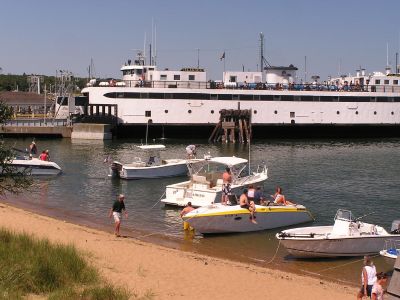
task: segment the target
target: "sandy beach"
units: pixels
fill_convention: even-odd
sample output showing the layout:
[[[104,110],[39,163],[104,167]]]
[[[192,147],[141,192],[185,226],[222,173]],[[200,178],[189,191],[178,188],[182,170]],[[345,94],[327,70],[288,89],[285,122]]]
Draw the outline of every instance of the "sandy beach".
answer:
[[[26,232],[40,238],[47,238],[51,241],[66,244],[72,244],[86,254],[91,263],[97,267],[106,279],[116,285],[128,288],[133,293],[139,296],[151,296],[155,299],[293,299],[354,299],[358,288],[336,284],[314,278],[269,269],[264,266],[255,266],[167,248],[161,246],[143,242],[129,237],[116,238],[112,233],[113,228],[106,232],[73,224],[22,210],[5,204],[0,204],[0,226],[16,232]]]

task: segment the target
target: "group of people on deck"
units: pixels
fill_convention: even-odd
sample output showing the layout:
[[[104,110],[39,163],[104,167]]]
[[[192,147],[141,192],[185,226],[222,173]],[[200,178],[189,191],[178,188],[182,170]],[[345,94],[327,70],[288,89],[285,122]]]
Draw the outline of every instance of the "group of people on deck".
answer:
[[[37,154],[37,147],[35,141],[31,141],[33,142],[29,145],[29,157],[31,158],[35,155]],[[43,161],[50,161],[49,150],[43,150],[41,154],[39,155],[39,159]]]

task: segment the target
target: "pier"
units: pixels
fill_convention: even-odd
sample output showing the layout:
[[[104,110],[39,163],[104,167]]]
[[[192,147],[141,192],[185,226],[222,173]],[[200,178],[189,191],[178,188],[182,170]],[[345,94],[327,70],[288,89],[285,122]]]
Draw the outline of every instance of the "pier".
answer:
[[[209,142],[218,142],[229,143],[227,142],[236,143],[236,141],[242,144],[250,141],[252,133],[251,122],[251,110],[234,110],[220,110],[220,119],[209,138]]]

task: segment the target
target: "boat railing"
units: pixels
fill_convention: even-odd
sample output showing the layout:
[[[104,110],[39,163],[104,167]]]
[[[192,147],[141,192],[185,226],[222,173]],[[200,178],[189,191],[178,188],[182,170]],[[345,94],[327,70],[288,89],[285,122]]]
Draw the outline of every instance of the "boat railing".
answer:
[[[391,239],[387,239],[386,241],[385,239],[385,247],[384,249],[388,251],[388,250],[393,249],[400,249],[400,240]]]
[[[127,80],[123,81],[124,85],[114,85],[114,87],[132,87],[155,88],[163,88],[196,89],[213,89],[236,90],[261,90],[284,91],[292,91],[307,92],[314,91],[337,92],[365,92],[388,93],[400,93],[400,85],[390,84],[356,84],[340,85],[328,82],[320,83],[290,83],[286,84],[278,83],[250,83],[228,82],[227,83],[214,81],[177,81],[155,80]]]

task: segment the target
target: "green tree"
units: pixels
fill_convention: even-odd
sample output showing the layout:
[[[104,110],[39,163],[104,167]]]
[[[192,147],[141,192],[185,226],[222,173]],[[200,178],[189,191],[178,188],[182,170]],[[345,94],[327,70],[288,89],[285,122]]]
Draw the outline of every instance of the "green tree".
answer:
[[[3,195],[7,193],[18,193],[26,189],[32,184],[32,180],[29,176],[29,170],[19,170],[15,167],[10,164],[15,156],[13,149],[5,145],[4,141],[2,137],[0,137],[0,195]],[[0,123],[3,127],[7,120],[11,119],[12,113],[12,108],[1,102],[0,103]]]

